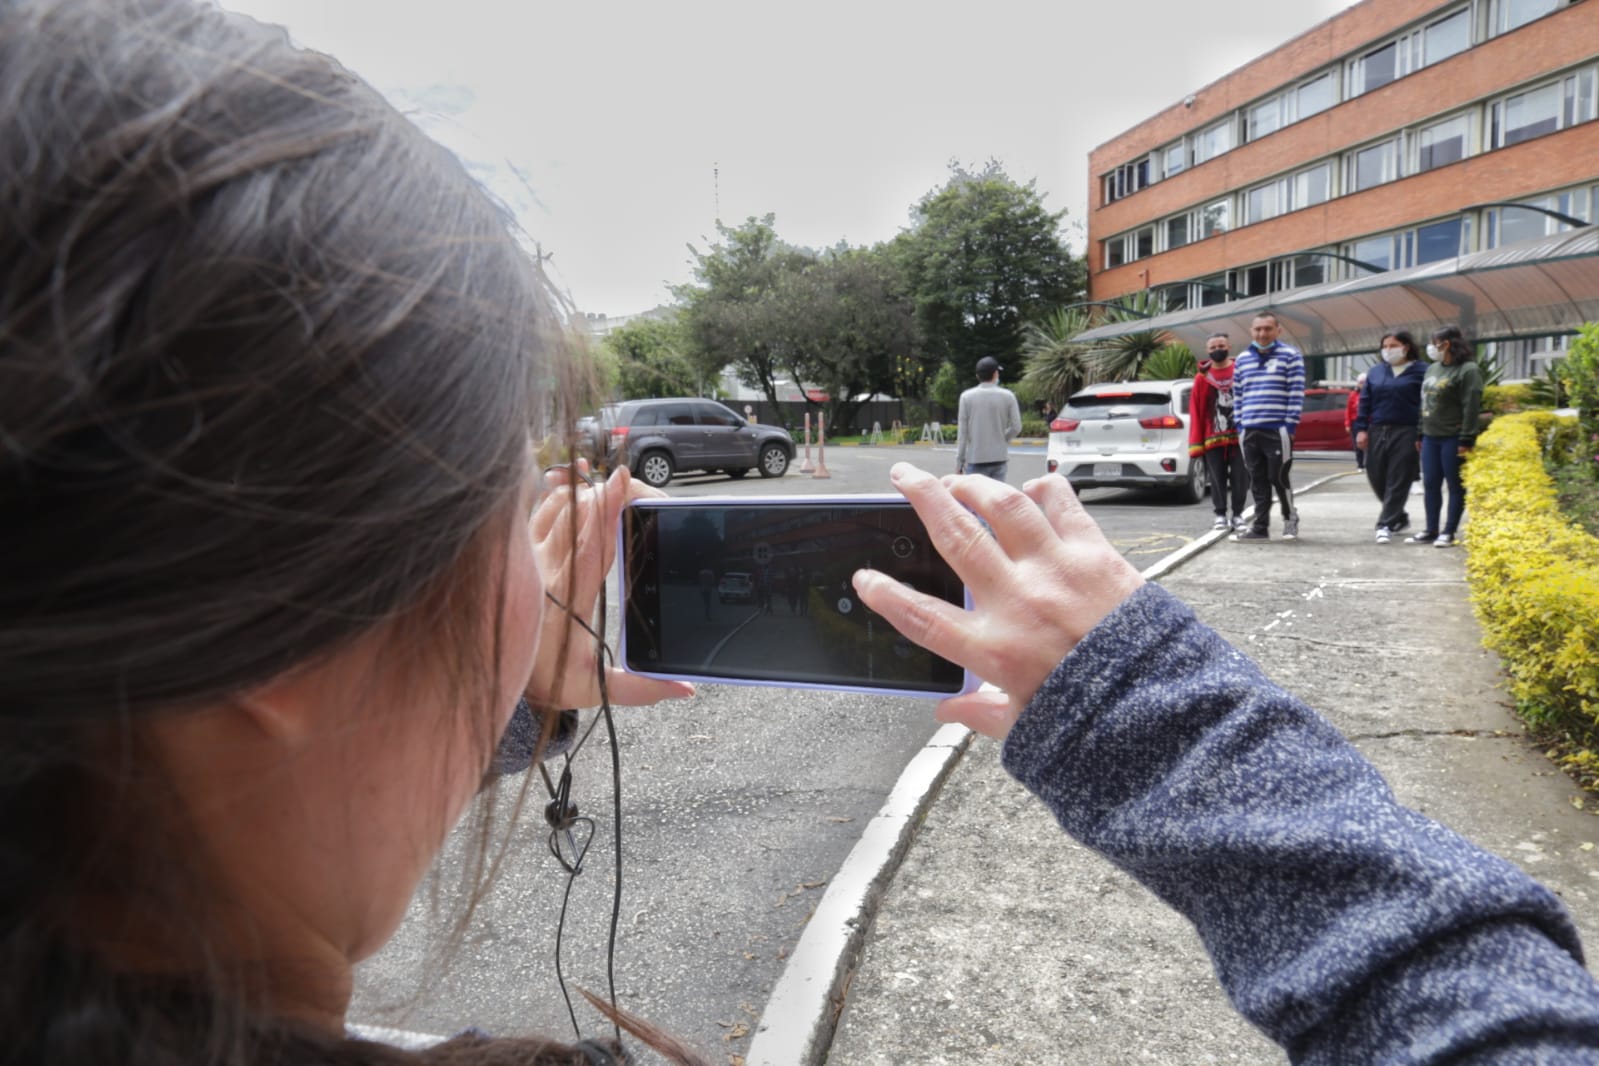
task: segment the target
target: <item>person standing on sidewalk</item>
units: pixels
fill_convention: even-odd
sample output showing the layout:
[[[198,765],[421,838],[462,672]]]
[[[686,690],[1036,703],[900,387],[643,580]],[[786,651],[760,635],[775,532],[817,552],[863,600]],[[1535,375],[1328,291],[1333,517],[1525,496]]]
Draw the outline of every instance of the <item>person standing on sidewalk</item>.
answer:
[[[1483,379],[1472,349],[1457,326],[1447,325],[1434,332],[1427,354],[1437,361],[1428,367],[1422,385],[1421,408],[1421,459],[1426,529],[1408,539],[1408,543],[1431,543],[1438,549],[1454,546],[1465,503],[1461,464],[1474,445],[1483,391]],[[1448,509],[1440,528],[1444,482],[1449,486]]]
[[[1298,537],[1299,521],[1291,487],[1292,443],[1303,409],[1305,378],[1303,355],[1295,348],[1279,341],[1280,323],[1273,311],[1262,311],[1253,318],[1251,329],[1253,341],[1236,363],[1234,374],[1235,418],[1239,427],[1242,455],[1248,470],[1254,502],[1252,527],[1231,536],[1234,541],[1263,541],[1268,539],[1273,490],[1278,495],[1283,515],[1282,539],[1293,540]]]
[[[1009,441],[1021,431],[1022,423],[1018,402],[1014,394],[998,385],[998,377],[1001,367],[993,357],[982,357],[975,368],[980,384],[963,392],[959,399],[956,474],[982,475],[1001,481],[1005,480],[1008,467]]]
[[[1215,332],[1207,341],[1207,360],[1199,366],[1190,395],[1189,442],[1190,461],[1205,461],[1208,470],[1216,529],[1239,531],[1243,529],[1241,516],[1248,491],[1248,478],[1235,426],[1233,389],[1234,369],[1228,334]],[[1231,519],[1227,510],[1231,500]]]
[[[1419,463],[1422,382],[1427,371],[1412,335],[1402,330],[1386,334],[1381,341],[1382,361],[1367,373],[1355,425],[1357,447],[1367,450],[1366,474],[1371,487],[1381,504],[1374,537],[1377,543],[1388,543],[1393,536],[1411,524],[1405,506]]]
[[[1350,393],[1346,406],[1345,419],[1346,434],[1350,437],[1354,451],[1357,470],[1364,470],[1366,465],[1366,451],[1357,441],[1354,423],[1357,416],[1360,398],[1369,376],[1363,371],[1357,378],[1355,389]]]

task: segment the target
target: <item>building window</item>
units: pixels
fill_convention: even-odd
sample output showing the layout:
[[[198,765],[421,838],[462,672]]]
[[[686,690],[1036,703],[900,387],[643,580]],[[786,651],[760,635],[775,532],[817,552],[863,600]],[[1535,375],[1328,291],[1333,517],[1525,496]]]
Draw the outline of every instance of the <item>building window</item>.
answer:
[[[1115,237],[1106,242],[1106,252],[1105,261],[1107,269],[1115,268],[1123,265],[1127,262],[1126,249],[1126,239],[1122,237]]]
[[[1197,219],[1200,238],[1206,238],[1226,231],[1231,228],[1230,217],[1230,200],[1221,200],[1205,206],[1199,210]]]
[[[1456,257],[1461,254],[1465,225],[1462,219],[1456,218],[1416,228],[1414,235],[1413,246],[1414,253],[1406,256],[1407,265],[1420,265]]]
[[[1348,246],[1345,254],[1352,258],[1384,270],[1393,269],[1397,262],[1394,246],[1395,240],[1393,235],[1384,235],[1355,242]],[[1363,276],[1370,273],[1366,268],[1352,264],[1347,264],[1350,277]]]
[[[1335,101],[1334,75],[1331,71],[1319,77],[1301,84],[1297,91],[1297,116],[1302,119],[1331,107]]]
[[[1350,95],[1354,97],[1387,84],[1398,77],[1398,42],[1391,42],[1350,62]]]
[[[1553,211],[1592,222],[1599,207],[1599,186],[1591,190],[1577,189],[1519,201],[1529,207],[1543,210],[1531,210],[1521,207],[1494,208],[1487,212],[1485,247],[1489,249],[1521,241],[1536,239],[1570,229],[1570,225],[1542,212]]]
[[[1505,33],[1552,12],[1563,6],[1568,0],[1495,0],[1495,8],[1493,22],[1495,33]]]
[[[1284,210],[1282,191],[1283,182],[1275,181],[1248,190],[1245,197],[1245,223],[1256,223],[1275,217]]]
[[[1470,133],[1471,116],[1459,115],[1419,130],[1416,136],[1417,144],[1417,172],[1423,172],[1461,160],[1469,153],[1468,140]]]
[[[1108,204],[1130,195],[1146,187],[1151,184],[1151,158],[1147,157],[1117,168],[1104,177],[1104,203]]]
[[[1331,195],[1331,185],[1332,167],[1330,163],[1324,163],[1301,172],[1294,177],[1294,186],[1293,209],[1300,209],[1325,202]]]
[[[1466,50],[1471,44],[1470,8],[1461,8],[1455,12],[1428,25],[1422,33],[1424,39],[1422,65],[1430,65]]]
[[[1133,236],[1134,248],[1134,258],[1139,259],[1146,258],[1154,254],[1155,231],[1153,226],[1137,230]]]
[[[1230,118],[1196,134],[1193,140],[1193,163],[1198,165],[1230,150],[1233,146],[1233,122]]]
[[[1189,214],[1184,214],[1166,220],[1166,248],[1170,250],[1182,247],[1189,243]]]
[[[1599,102],[1596,98],[1596,77],[1593,68],[1566,78],[1564,82],[1565,92],[1563,115],[1565,127],[1594,119]]]
[[[1268,264],[1260,264],[1232,270],[1227,273],[1228,285],[1236,295],[1228,294],[1229,299],[1263,295],[1268,292]]]
[[[1284,288],[1296,288],[1319,284],[1327,280],[1326,266],[1328,261],[1325,257],[1316,255],[1299,255],[1287,262],[1288,269]]]
[[[1553,132],[1559,128],[1563,101],[1561,84],[1557,82],[1506,99],[1503,103],[1502,122],[1494,122],[1499,134],[1497,146],[1507,147],[1538,136]],[[1498,117],[1500,104],[1493,106]]]
[[[1196,303],[1200,306],[1210,306],[1226,302],[1228,298],[1226,283],[1226,273],[1221,273],[1198,279],[1192,284],[1196,290],[1197,299],[1189,301],[1191,306]]]
[[[1274,132],[1284,124],[1283,115],[1285,97],[1276,97],[1248,109],[1246,117],[1246,140],[1253,141]]]
[[[1389,140],[1351,153],[1349,157],[1348,185],[1351,192],[1362,191],[1395,180],[1400,176],[1398,140]]]
[[[1164,174],[1168,178],[1184,170],[1186,165],[1186,153],[1184,141],[1179,141],[1163,150],[1164,164]]]

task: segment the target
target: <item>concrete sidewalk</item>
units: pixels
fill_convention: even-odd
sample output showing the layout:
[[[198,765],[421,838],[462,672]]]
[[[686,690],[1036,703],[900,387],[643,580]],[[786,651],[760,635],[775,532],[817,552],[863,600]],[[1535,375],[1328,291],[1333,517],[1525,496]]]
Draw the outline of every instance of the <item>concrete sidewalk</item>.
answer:
[[[999,768],[996,743],[978,737],[949,775],[883,898],[826,1058],[829,1066],[994,1063],[1282,1063],[1284,1055],[1232,1012],[1190,927],[1129,877],[1063,835],[1042,807]],[[1328,716],[1386,776],[1401,800],[1526,869],[1565,900],[1591,950],[1599,939],[1599,823],[1580,809],[1583,795],[1527,742],[1500,689],[1497,660],[1482,649],[1464,578],[1462,550],[1372,542],[1376,504],[1362,478],[1346,476],[1299,497],[1303,531],[1299,542],[1214,543],[1162,581],[1282,684]]]

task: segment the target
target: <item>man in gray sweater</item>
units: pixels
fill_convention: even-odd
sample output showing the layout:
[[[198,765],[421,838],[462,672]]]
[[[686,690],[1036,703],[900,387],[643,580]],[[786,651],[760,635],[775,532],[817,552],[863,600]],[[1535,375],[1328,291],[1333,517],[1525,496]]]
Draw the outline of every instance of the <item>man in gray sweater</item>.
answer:
[[[987,476],[1003,482],[1007,474],[1009,441],[1020,432],[1022,423],[1018,402],[1014,394],[998,385],[998,375],[1001,367],[993,357],[983,357],[976,365],[978,385],[963,392],[959,401],[956,473]]]

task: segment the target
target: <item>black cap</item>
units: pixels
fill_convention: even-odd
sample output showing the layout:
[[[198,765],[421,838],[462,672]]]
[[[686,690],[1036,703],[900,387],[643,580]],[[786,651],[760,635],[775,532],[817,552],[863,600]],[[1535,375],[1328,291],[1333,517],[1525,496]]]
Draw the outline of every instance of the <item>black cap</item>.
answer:
[[[986,379],[1003,368],[994,357],[983,357],[976,363],[976,376],[981,379]]]

